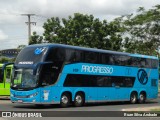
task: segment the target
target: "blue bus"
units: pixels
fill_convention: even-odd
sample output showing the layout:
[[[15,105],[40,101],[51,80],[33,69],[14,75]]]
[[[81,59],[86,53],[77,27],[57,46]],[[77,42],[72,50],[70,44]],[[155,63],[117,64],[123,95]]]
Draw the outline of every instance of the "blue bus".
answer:
[[[158,72],[158,57],[135,54],[96,49],[74,46],[58,44],[40,44],[38,45],[32,45],[28,46],[21,51],[17,57],[14,66],[13,74],[11,82],[11,99],[12,103],[21,103],[44,104],[59,104],[63,107],[66,107],[73,103],[77,107],[82,106],[86,103],[95,102],[129,101],[133,104],[138,102],[143,103],[147,100],[152,99],[156,99],[158,95],[158,81],[159,77]]]

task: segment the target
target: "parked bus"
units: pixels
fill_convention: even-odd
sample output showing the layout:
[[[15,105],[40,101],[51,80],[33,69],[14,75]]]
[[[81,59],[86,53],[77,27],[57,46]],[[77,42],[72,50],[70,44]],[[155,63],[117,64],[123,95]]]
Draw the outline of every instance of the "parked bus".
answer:
[[[8,65],[2,74],[2,68],[4,64],[0,64],[0,76],[1,74],[0,81],[0,96],[10,96],[10,87],[11,77],[13,65]]]
[[[45,104],[55,104],[59,103],[62,107],[66,107],[73,103],[77,107],[84,105],[84,103],[95,102],[122,101],[129,101],[133,104],[138,102],[143,103],[147,100],[157,98],[158,92],[158,58],[153,56],[148,56],[144,55],[134,54],[104,50],[88,48],[58,44],[42,44],[38,45],[34,45],[28,46],[21,51],[18,56],[14,64],[14,68],[13,75],[11,82],[11,101],[14,103],[22,103]]]

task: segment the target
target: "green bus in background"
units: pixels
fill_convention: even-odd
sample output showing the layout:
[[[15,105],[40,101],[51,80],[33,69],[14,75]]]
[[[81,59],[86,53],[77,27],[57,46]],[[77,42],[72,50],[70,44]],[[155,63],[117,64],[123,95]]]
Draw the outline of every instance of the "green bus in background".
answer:
[[[4,74],[2,76],[4,77],[0,77],[0,96],[10,96],[10,84],[12,72],[13,65],[8,65],[5,69],[4,73],[2,73],[2,68],[4,64],[0,64],[0,74]]]

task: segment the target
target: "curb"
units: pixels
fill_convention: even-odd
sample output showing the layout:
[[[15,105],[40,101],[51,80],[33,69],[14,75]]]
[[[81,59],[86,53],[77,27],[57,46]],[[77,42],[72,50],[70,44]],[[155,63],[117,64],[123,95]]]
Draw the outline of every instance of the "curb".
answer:
[[[120,111],[150,111],[154,109],[160,109],[160,106],[153,106],[155,107],[151,106],[153,107],[146,107],[140,108],[142,107],[132,108],[123,109]]]
[[[10,96],[0,96],[0,100],[10,100]]]

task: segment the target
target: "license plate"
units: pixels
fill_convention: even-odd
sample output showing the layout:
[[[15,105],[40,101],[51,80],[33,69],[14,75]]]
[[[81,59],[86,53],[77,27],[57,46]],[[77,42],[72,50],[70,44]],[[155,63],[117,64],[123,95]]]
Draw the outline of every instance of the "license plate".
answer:
[[[22,103],[23,101],[22,100],[18,100],[18,102]]]

